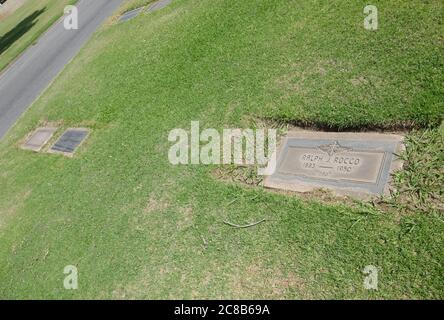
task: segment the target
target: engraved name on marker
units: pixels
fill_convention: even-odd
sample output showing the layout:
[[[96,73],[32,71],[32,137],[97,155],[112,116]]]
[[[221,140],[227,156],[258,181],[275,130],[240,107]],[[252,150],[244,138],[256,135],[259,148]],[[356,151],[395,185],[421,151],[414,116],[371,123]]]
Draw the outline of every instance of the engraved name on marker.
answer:
[[[381,165],[384,158],[384,152],[373,152],[356,150],[342,147],[337,141],[333,144],[314,148],[290,147],[286,156],[278,172],[290,174],[299,173],[308,177],[338,180],[338,179],[365,182],[376,183],[379,176]],[[325,150],[332,147],[332,150]]]

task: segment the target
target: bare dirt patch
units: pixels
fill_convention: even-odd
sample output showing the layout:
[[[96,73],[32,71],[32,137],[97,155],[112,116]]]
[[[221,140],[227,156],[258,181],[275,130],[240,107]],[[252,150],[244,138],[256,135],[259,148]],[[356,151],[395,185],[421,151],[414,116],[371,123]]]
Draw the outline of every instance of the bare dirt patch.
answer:
[[[163,211],[170,207],[170,202],[168,199],[162,198],[157,198],[153,196],[151,196],[147,204],[144,209],[144,213],[151,213],[156,212]]]

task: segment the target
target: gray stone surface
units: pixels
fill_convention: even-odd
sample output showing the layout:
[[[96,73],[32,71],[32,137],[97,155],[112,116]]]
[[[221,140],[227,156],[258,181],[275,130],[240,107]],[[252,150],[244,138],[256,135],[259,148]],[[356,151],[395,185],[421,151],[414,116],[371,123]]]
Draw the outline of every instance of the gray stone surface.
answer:
[[[147,11],[149,12],[153,12],[161,9],[167,6],[168,5],[173,1],[171,0],[160,0],[153,3],[148,7]]]
[[[139,8],[126,12],[120,16],[119,21],[120,22],[127,21],[134,18],[140,14],[142,12],[143,8],[144,7],[140,8]]]
[[[37,152],[38,152],[46,145],[53,135],[57,128],[49,127],[45,127],[43,128],[39,128],[37,129],[30,135],[22,146],[23,149],[30,150]]]
[[[392,172],[402,167],[401,161],[395,156],[403,150],[403,136],[388,134],[362,133],[334,133],[299,131],[289,133],[283,141],[277,156],[277,164],[275,172],[264,180],[265,187],[304,192],[311,191],[318,188],[332,189],[336,194],[355,196],[361,198],[366,198],[376,195],[389,195],[389,184]]]
[[[51,148],[51,152],[63,153],[69,155],[73,154],[78,147],[87,137],[89,133],[88,129],[82,128],[77,128],[75,129],[69,129],[65,131],[65,132],[56,142]]]

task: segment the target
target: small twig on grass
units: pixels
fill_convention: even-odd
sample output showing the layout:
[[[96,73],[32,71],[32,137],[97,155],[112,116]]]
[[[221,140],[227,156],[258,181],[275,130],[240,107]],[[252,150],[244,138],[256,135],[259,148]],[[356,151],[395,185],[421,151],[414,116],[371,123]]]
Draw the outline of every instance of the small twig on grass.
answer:
[[[358,223],[365,218],[364,216],[360,218],[355,220],[353,224],[347,229],[350,230]]]
[[[234,199],[227,204],[227,206],[229,206],[238,200],[238,198],[236,198]]]
[[[263,219],[257,222],[245,225],[237,225],[227,221],[222,221],[226,224],[233,227],[238,228],[247,228],[255,226],[266,221],[266,219]]]
[[[48,248],[45,253],[43,259],[43,261],[46,260],[46,259],[49,254],[49,248]]]
[[[203,242],[205,250],[206,249],[208,248],[208,243],[202,235],[201,234],[201,238]]]

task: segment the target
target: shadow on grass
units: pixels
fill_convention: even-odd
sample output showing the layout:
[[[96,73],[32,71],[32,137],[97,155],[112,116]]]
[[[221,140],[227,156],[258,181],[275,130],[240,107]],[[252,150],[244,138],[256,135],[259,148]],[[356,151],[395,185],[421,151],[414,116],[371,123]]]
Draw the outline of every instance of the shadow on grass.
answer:
[[[7,33],[0,37],[0,55],[4,52],[12,45],[32,28],[36,23],[36,19],[46,10],[46,6],[45,8],[35,11],[24,19],[19,23],[11,30],[7,32]]]

